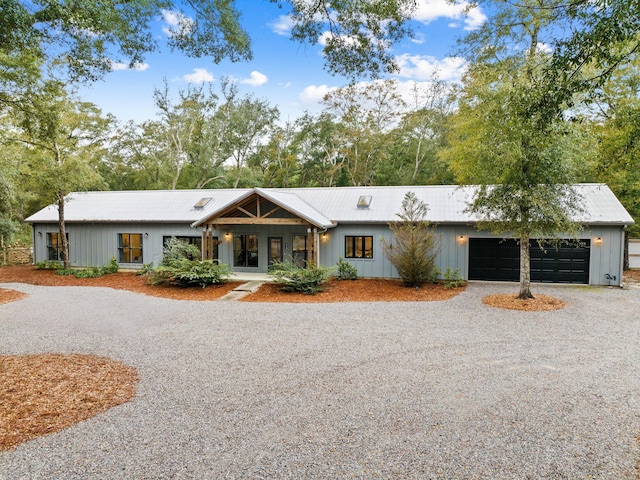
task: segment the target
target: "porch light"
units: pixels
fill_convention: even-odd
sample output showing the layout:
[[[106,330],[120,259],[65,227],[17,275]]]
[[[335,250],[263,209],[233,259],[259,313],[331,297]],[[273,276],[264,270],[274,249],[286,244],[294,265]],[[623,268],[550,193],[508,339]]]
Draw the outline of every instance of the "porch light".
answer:
[[[325,232],[326,233],[322,233],[322,237],[321,237],[323,241],[326,241],[327,239],[327,233]]]
[[[466,241],[466,237],[463,235],[459,235],[457,238],[458,243],[460,244],[464,244]]]
[[[226,232],[225,234],[225,238],[227,241],[230,240],[231,235],[230,232]]]
[[[602,245],[603,241],[602,237],[596,237],[594,241],[595,244],[598,245]]]

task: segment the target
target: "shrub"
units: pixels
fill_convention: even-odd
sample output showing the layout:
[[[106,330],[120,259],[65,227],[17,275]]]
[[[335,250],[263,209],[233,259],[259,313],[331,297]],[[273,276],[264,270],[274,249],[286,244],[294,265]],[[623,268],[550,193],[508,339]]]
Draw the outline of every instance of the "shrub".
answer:
[[[54,270],[59,270],[63,268],[63,266],[57,261],[48,260],[44,261],[38,262],[35,263],[35,268],[37,269]]]
[[[443,273],[443,280],[444,278],[443,284],[444,288],[454,288],[464,286],[466,282],[460,275],[459,269],[452,270],[449,268]]]
[[[167,266],[178,265],[182,260],[196,261],[201,260],[202,256],[200,250],[194,245],[173,237],[172,236],[164,247],[162,265]]]
[[[358,278],[357,269],[353,265],[346,261],[340,256],[337,265],[337,269],[336,280],[355,280]]]
[[[229,266],[225,264],[218,264],[211,260],[194,260],[182,259],[180,262],[173,261],[173,265],[161,265],[151,271],[148,276],[148,283],[153,285],[166,284],[173,284],[185,287],[200,286],[203,288],[209,285],[218,284],[222,283],[228,279],[231,273]]]
[[[77,278],[97,278],[109,274],[117,273],[119,269],[116,259],[112,256],[110,263],[101,267],[90,267],[83,269],[65,269],[60,266],[56,269],[56,274],[62,276],[74,275]]]
[[[140,276],[144,275],[148,275],[153,269],[153,263],[146,263],[148,264],[143,264],[143,265],[140,269],[136,271],[136,275]]]
[[[437,254],[437,241],[434,229],[424,218],[428,211],[427,205],[418,199],[413,192],[408,192],[405,196],[402,203],[402,213],[398,214],[401,220],[388,224],[394,236],[394,242],[382,241],[384,253],[396,269],[405,286],[413,287],[434,281],[437,276],[435,262]]]
[[[115,257],[111,257],[110,263],[102,267],[100,267],[100,271],[104,274],[111,274],[116,273],[120,270]]]
[[[148,276],[147,283],[152,285],[171,284],[187,287],[196,286],[205,287],[209,285],[222,283],[228,279],[231,273],[229,265],[223,264],[218,264],[211,260],[200,260],[201,254],[197,247],[172,237],[164,248],[162,264],[155,268],[151,268],[151,265],[143,266],[144,273]]]
[[[322,267],[318,267],[314,265],[309,265],[305,268],[299,267],[289,260],[285,262],[275,262],[270,269],[269,274],[275,277],[275,282],[280,286],[283,291],[292,292],[301,292],[305,294],[313,294],[322,291],[321,284],[327,281],[332,269]]]

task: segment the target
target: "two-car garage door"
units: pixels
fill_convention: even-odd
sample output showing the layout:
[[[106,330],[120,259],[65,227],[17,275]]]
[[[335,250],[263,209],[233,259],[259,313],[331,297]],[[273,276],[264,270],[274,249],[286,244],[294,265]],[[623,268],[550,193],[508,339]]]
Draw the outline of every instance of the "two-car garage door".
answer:
[[[564,244],[558,247],[550,246],[542,250],[539,246],[537,241],[532,240],[530,244],[531,270],[531,281],[537,282],[589,284],[589,270],[590,244],[589,240],[583,240],[578,245]],[[515,240],[511,239],[481,238],[469,238],[469,280],[514,281],[519,281],[519,267],[520,257],[519,246]]]

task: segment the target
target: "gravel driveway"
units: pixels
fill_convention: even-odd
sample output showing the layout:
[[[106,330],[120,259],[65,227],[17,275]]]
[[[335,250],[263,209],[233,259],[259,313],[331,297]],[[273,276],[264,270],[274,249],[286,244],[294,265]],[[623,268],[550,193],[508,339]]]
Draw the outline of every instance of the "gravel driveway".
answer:
[[[0,306],[0,353],[78,352],[107,356],[137,367],[141,378],[136,399],[59,433],[40,438],[0,455],[0,479],[165,479],[359,478],[416,479],[638,479],[640,419],[640,289],[535,286],[533,291],[554,296],[570,304],[566,309],[550,312],[518,312],[493,309],[480,303],[484,294],[516,291],[513,285],[471,284],[466,292],[449,301],[424,303],[264,304],[230,302],[181,302],[102,288],[33,286],[20,284],[1,285],[31,294],[24,300]]]

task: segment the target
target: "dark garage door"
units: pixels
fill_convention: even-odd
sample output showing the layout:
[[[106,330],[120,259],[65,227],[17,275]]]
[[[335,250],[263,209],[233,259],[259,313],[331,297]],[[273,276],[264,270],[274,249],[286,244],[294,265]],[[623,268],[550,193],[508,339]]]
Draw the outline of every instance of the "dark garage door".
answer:
[[[536,282],[568,283],[589,284],[589,253],[590,244],[589,240],[584,240],[578,245],[562,245],[557,249],[551,245],[543,251],[538,245],[537,241],[531,241],[530,247],[531,265],[531,281]],[[492,238],[469,238],[469,280],[512,281],[519,281],[519,264],[520,258],[519,247],[516,241],[512,239],[503,240]]]

